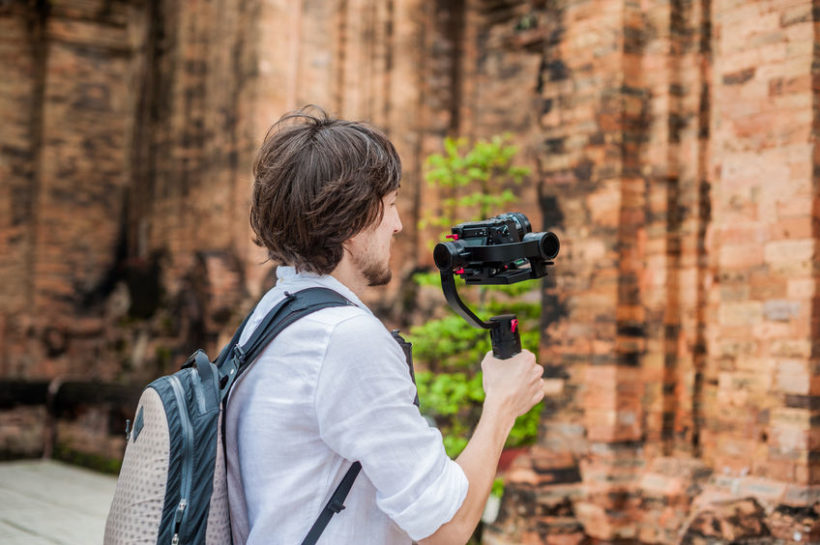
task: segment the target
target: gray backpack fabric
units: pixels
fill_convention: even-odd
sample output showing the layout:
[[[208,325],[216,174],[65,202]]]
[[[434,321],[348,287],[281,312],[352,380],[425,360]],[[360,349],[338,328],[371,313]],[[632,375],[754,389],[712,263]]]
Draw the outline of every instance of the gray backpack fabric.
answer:
[[[268,313],[249,340],[240,347],[238,341],[250,315],[245,320],[213,364],[201,349],[194,353],[177,373],[156,379],[146,387],[137,406],[113,500],[107,519],[104,538],[104,545],[222,545],[231,543],[223,437],[223,413],[228,393],[235,381],[279,332],[298,319],[322,308],[352,304],[337,292],[322,288],[311,288],[292,294],[286,294],[286,298]],[[323,511],[304,543],[316,541],[334,512],[338,512],[361,466],[357,462],[333,495],[335,503]]]

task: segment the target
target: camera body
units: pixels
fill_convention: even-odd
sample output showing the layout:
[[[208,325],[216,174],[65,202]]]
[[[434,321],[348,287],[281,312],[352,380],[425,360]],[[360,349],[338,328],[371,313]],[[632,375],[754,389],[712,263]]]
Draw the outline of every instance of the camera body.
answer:
[[[560,246],[557,236],[550,232],[532,233],[531,224],[524,214],[512,211],[482,221],[462,223],[452,227],[448,242],[438,244],[434,250],[434,261],[441,271],[449,270],[461,276],[469,284],[509,284],[529,279],[544,277],[547,273],[547,267],[553,264],[552,260],[557,256]]]
[[[451,228],[453,234],[460,240],[464,240],[486,245],[520,242],[524,234],[532,231],[529,220],[522,213],[512,212],[503,214],[484,220],[459,224]]]

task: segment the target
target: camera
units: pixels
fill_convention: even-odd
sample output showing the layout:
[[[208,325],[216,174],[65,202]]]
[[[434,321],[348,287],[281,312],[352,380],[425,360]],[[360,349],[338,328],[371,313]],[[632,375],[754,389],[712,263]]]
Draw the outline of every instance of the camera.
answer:
[[[539,278],[547,275],[547,267],[553,264],[551,260],[557,256],[560,246],[558,237],[550,232],[532,233],[531,224],[524,214],[516,212],[502,214],[482,221],[462,223],[452,227],[449,241],[438,244],[434,250],[434,262],[441,272],[448,270],[461,276],[469,284],[509,284],[533,278]]]
[[[532,233],[531,224],[524,214],[515,212],[501,214],[487,220],[459,224],[453,227],[448,241],[437,244],[434,250],[434,261],[440,272],[443,292],[449,305],[473,327],[489,329],[494,356],[505,359],[522,351],[517,317],[512,314],[494,315],[487,323],[475,315],[458,295],[453,275],[459,275],[469,284],[490,285],[508,284],[545,276],[560,248],[559,238],[551,232]]]

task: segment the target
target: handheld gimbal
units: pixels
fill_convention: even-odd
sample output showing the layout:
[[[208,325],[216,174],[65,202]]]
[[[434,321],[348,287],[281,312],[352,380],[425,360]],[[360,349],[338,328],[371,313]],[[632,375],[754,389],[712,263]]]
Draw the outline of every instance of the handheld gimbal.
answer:
[[[557,256],[560,246],[558,237],[551,232],[532,233],[531,224],[524,214],[515,212],[502,214],[484,221],[464,223],[452,227],[452,234],[447,236],[450,240],[436,245],[434,249],[434,261],[440,271],[443,291],[448,304],[472,326],[490,330],[493,352],[496,357],[506,359],[522,351],[517,318],[512,314],[495,316],[485,323],[473,313],[460,298],[456,290],[454,275],[458,274],[470,285],[493,285],[510,284],[525,280],[543,277],[547,274],[547,267],[554,264],[552,260]]]

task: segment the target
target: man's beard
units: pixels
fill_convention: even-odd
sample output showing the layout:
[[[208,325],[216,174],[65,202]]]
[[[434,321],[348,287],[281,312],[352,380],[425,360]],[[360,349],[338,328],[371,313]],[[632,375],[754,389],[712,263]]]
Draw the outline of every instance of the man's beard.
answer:
[[[378,286],[382,286],[388,284],[392,278],[392,272],[388,264],[384,264],[374,260],[368,260],[365,258],[358,258],[354,257],[354,262],[371,287]]]

